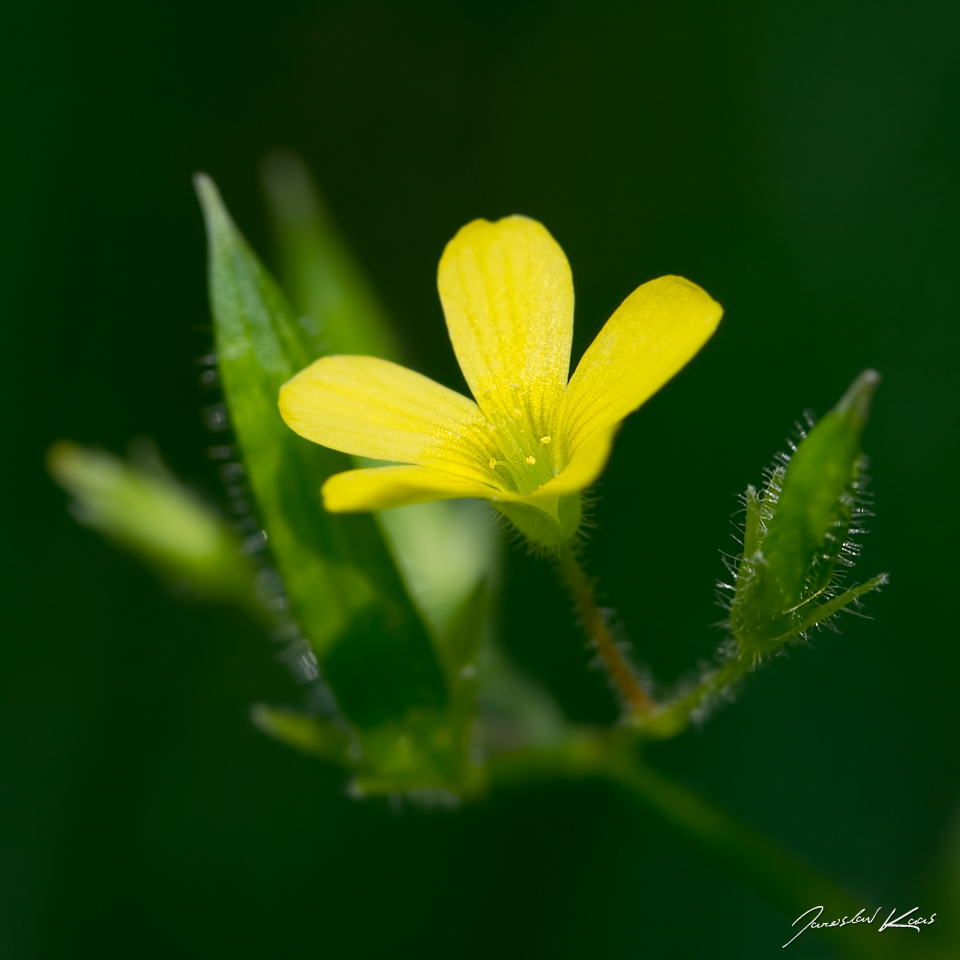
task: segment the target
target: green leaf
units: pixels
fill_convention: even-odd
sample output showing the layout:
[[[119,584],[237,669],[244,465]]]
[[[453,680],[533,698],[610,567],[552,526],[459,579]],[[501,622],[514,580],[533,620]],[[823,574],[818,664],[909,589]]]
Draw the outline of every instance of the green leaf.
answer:
[[[448,707],[443,717],[410,715],[404,729],[383,725],[377,729],[361,733],[362,756],[354,786],[361,794],[392,793],[401,790],[438,789],[463,795],[471,793],[483,775],[471,759],[472,726],[475,719],[478,675],[477,660],[487,607],[487,587],[482,581],[461,603],[441,636],[439,649],[450,692]],[[410,750],[412,733],[419,741],[418,754]]]
[[[397,362],[402,358],[383,308],[340,235],[307,168],[296,155],[278,151],[268,157],[262,168],[262,178],[275,231],[279,242],[280,276],[295,305],[304,315],[300,322],[320,353],[371,355]]]
[[[322,511],[318,490],[328,475],[352,467],[348,457],[299,438],[283,424],[276,406],[279,387],[317,357],[317,344],[308,327],[298,322],[278,287],[233,224],[211,179],[201,174],[195,179],[208,230],[210,294],[221,378],[230,416],[275,561],[289,596],[292,613],[311,644],[346,716],[364,728],[403,718],[409,711],[440,710],[448,698],[443,675],[426,629],[409,598],[374,518],[368,515],[333,516]]]

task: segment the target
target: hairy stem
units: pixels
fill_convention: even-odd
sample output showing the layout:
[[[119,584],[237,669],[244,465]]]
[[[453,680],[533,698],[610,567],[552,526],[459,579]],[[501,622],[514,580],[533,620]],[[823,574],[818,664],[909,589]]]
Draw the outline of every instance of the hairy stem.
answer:
[[[635,726],[644,734],[655,739],[664,739],[676,736],[686,728],[693,713],[738,680],[751,669],[750,660],[735,657],[728,660],[706,677],[692,689],[673,700],[660,703],[655,713],[639,718]]]
[[[603,615],[596,603],[592,585],[570,545],[566,543],[561,549],[557,559],[560,574],[574,600],[585,630],[595,646],[614,684],[623,698],[629,712],[634,715],[647,715],[655,709],[655,703],[642,687],[631,666],[621,653],[611,635]]]

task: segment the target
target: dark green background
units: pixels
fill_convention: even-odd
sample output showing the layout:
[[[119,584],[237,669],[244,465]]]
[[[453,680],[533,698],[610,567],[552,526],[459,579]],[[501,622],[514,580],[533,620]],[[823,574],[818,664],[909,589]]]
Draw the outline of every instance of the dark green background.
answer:
[[[5,958],[364,957],[669,958],[778,955],[791,921],[687,852],[626,798],[600,785],[529,791],[461,812],[392,812],[386,803],[346,800],[341,776],[261,736],[246,720],[252,701],[297,696],[265,637],[231,613],[176,600],[150,573],[68,520],[64,497],[42,473],[45,446],[63,436],[121,451],[134,435],[150,434],[179,473],[217,497],[199,410],[218,398],[199,389],[194,359],[209,347],[202,226],[189,175],[209,171],[250,240],[269,256],[270,242],[256,178],[261,157],[278,144],[300,151],[316,171],[337,217],[398,320],[416,368],[453,386],[460,385],[434,287],[442,244],[468,219],[521,212],[543,220],[569,254],[577,288],[577,355],[621,299],[643,280],[672,271],[699,282],[727,308],[719,333],[689,368],[627,423],[600,488],[590,562],[620,619],[663,681],[674,680],[720,641],[713,591],[737,493],[756,480],[804,408],[825,412],[864,366],[885,375],[866,436],[878,512],[858,574],[891,571],[891,586],[867,603],[873,622],[851,618],[751,677],[740,699],[704,727],[654,751],[658,763],[850,888],[867,905],[913,907],[957,924],[960,905],[930,886],[960,800],[957,602],[957,431],[960,6],[954,2],[515,4],[283,3],[23,4],[5,11],[2,99],[5,611],[0,670],[0,956]],[[578,720],[611,720],[614,709],[546,566],[512,551],[501,617],[512,653]],[[808,935],[789,948],[793,959],[835,956]]]

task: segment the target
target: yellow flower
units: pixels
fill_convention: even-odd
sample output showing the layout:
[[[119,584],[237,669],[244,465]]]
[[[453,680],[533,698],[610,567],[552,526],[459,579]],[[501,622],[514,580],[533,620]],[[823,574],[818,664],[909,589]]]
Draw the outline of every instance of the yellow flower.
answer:
[[[320,359],[283,385],[279,403],[285,423],[307,439],[349,454],[401,464],[349,471],[329,477],[322,490],[325,507],[334,513],[375,510],[439,499],[473,497],[489,500],[531,538],[542,543],[560,543],[580,524],[580,492],[596,480],[607,461],[614,435],[622,420],[676,374],[699,350],[716,328],[723,310],[701,288],[683,278],[668,276],[643,284],[622,303],[587,350],[569,381],[574,299],[571,271],[563,251],[540,222],[514,215],[493,223],[479,219],[462,228],[446,247],[439,265],[439,292],[452,345],[474,401],[400,365],[368,356],[331,356]]]

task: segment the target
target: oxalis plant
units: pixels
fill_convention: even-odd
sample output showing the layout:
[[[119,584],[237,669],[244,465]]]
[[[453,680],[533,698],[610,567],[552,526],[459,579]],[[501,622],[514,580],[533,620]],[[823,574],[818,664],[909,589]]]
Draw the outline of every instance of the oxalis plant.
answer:
[[[353,798],[386,796],[443,805],[482,802],[494,791],[528,783],[590,778],[612,780],[696,849],[794,918],[820,903],[826,917],[853,915],[865,905],[699,795],[644,762],[645,743],[680,735],[771,658],[887,582],[884,573],[858,583],[850,576],[868,510],[861,439],[879,375],[862,372],[835,406],[743,494],[742,553],[727,557],[725,638],[710,665],[669,696],[657,692],[612,633],[585,566],[584,495],[605,468],[619,424],[681,369],[713,334],[723,311],[702,289],[684,278],[665,277],[644,283],[621,304],[570,375],[574,291],[567,258],[543,225],[524,217],[474,221],[457,232],[440,259],[438,287],[452,345],[473,399],[405,368],[385,315],[330,223],[304,169],[296,158],[278,155],[264,168],[267,193],[277,230],[289,300],[241,235],[208,176],[195,178],[209,238],[209,288],[216,344],[201,378],[220,385],[224,400],[206,411],[233,521],[210,508],[168,473],[153,450],[140,448],[129,460],[62,442],[50,451],[51,474],[72,494],[74,515],[201,594],[238,604],[276,639],[304,687],[298,707],[256,705],[252,722],[279,741],[344,770]],[[488,612],[497,591],[495,517],[501,518],[554,569],[571,596],[579,622],[607,672],[621,709],[619,722],[607,729],[569,724],[546,693],[515,671],[501,650]],[[817,931],[849,957],[931,956],[923,937],[867,937],[828,927]]]

